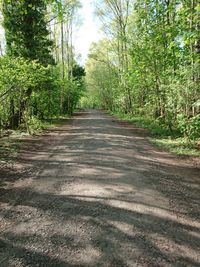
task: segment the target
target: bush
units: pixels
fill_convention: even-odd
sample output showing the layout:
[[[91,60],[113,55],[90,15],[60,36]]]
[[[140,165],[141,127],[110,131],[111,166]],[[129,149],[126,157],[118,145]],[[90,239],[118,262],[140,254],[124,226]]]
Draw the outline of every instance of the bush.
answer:
[[[191,118],[189,124],[189,135],[190,139],[193,139],[194,140],[199,138],[200,136],[200,114],[199,114],[196,116]]]
[[[21,58],[20,57],[16,58],[6,56],[0,58],[0,102],[1,102],[0,109],[0,127],[3,128],[9,127],[12,128],[17,128],[20,124],[25,122],[25,112],[27,116],[27,109],[28,103],[30,106],[30,99],[34,92],[41,92],[46,90],[52,87],[53,82],[52,75],[52,66],[45,67],[36,61],[32,61]],[[28,108],[29,112],[31,109],[29,106]]]
[[[188,117],[182,114],[181,114],[177,116],[178,122],[178,126],[182,134],[190,140],[194,140],[199,138],[200,136],[200,114],[196,115],[195,117],[187,118]]]

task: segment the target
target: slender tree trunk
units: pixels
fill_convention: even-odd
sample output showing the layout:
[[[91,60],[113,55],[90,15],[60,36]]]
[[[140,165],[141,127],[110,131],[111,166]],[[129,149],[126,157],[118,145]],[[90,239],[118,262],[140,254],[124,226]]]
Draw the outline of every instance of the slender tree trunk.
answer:
[[[61,53],[62,69],[62,77],[64,81],[65,75],[65,68],[64,53],[64,30],[63,19],[61,22]],[[60,112],[62,115],[63,111],[64,97],[64,87],[62,86],[61,94],[60,105]]]

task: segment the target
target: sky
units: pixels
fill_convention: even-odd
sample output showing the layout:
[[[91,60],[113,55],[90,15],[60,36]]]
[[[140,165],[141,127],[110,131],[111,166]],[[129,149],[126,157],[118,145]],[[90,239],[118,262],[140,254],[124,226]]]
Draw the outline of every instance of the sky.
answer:
[[[74,43],[75,49],[76,54],[81,54],[81,59],[79,60],[81,64],[84,64],[87,58],[90,46],[91,46],[92,42],[98,41],[101,38],[101,34],[99,32],[99,23],[97,19],[94,14],[94,4],[91,3],[95,1],[87,0],[81,0],[82,6],[81,10],[79,11],[81,18],[81,24],[75,35]]]

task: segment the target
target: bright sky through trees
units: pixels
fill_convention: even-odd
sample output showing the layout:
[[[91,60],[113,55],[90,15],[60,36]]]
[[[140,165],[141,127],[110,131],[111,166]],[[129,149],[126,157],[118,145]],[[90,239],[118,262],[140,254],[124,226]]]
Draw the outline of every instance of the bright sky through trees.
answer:
[[[76,53],[80,54],[81,56],[81,63],[84,64],[87,57],[87,56],[91,43],[99,40],[101,36],[99,32],[98,18],[95,18],[94,11],[95,10],[94,5],[94,1],[88,0],[81,0],[82,6],[83,7],[79,10],[82,22],[78,30],[75,35],[76,36],[74,44]]]

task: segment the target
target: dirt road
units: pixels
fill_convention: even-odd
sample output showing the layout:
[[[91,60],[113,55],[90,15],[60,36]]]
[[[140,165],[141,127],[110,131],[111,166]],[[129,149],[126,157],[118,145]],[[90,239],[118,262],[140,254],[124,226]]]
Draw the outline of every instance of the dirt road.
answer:
[[[1,206],[0,221],[0,267],[37,267],[86,266],[90,267],[159,266],[200,266],[200,193],[200,169],[184,159],[178,159],[173,155],[159,150],[149,143],[146,137],[146,132],[127,123],[118,121],[114,118],[99,111],[88,110],[76,114],[69,122],[40,137],[29,138],[23,141],[21,151],[15,165],[14,169],[1,169],[0,177],[1,181],[0,202]]]

